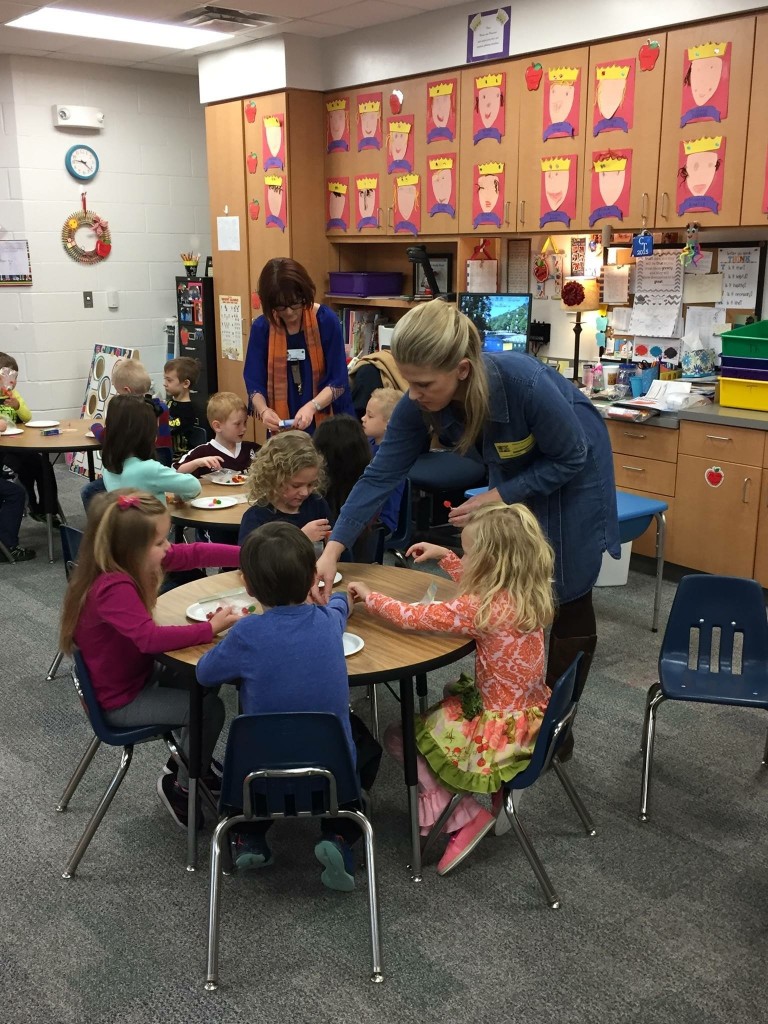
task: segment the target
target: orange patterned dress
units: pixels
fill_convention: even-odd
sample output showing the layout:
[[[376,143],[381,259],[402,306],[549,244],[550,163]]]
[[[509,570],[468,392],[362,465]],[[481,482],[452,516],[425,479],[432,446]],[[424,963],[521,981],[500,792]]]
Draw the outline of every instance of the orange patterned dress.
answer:
[[[473,623],[479,603],[477,596],[466,594],[449,601],[420,605],[404,603],[372,592],[365,603],[368,609],[405,629],[464,634],[476,640],[476,678],[474,684],[465,676],[454,686],[454,693],[416,719],[417,747],[441,782],[450,789],[462,792],[493,793],[528,765],[550,693],[544,681],[545,661],[543,629],[522,633],[514,627],[507,596],[497,596],[488,629],[480,633]],[[439,564],[455,581],[461,577],[461,560],[450,552]],[[476,698],[478,693],[482,703],[482,711]]]

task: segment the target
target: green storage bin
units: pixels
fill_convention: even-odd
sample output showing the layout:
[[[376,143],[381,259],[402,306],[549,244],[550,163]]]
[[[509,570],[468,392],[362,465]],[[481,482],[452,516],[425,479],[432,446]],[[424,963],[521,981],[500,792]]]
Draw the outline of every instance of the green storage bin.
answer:
[[[768,321],[763,320],[756,323],[736,328],[722,335],[722,353],[727,356],[734,356],[768,358]]]

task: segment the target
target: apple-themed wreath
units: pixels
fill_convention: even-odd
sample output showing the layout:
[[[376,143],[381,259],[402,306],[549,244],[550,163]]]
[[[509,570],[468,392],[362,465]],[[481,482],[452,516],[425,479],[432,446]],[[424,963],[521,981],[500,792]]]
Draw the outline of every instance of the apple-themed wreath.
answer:
[[[62,242],[65,252],[76,262],[87,265],[92,265],[108,257],[111,250],[112,244],[107,221],[102,218],[92,211],[87,209],[86,198],[86,193],[82,193],[82,209],[74,212],[67,217],[62,229]],[[91,249],[84,249],[77,241],[77,232],[84,227],[90,228],[95,236],[95,247]]]

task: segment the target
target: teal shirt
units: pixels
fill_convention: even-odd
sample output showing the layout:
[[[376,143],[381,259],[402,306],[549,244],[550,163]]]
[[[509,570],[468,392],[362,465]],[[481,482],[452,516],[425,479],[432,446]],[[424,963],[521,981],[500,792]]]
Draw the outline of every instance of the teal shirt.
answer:
[[[135,457],[130,457],[124,462],[122,473],[113,473],[103,468],[103,479],[107,491],[123,488],[133,488],[151,493],[165,505],[165,493],[169,492],[185,500],[198,496],[202,489],[200,481],[191,474],[181,473],[154,460],[141,460]]]

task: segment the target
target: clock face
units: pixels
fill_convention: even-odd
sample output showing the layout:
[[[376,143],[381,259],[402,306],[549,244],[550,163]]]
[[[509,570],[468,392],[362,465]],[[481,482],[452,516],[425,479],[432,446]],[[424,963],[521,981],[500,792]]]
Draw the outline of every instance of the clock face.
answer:
[[[91,180],[99,170],[99,160],[95,151],[87,145],[77,145],[70,148],[65,157],[65,166],[69,173],[78,180],[84,181]]]

